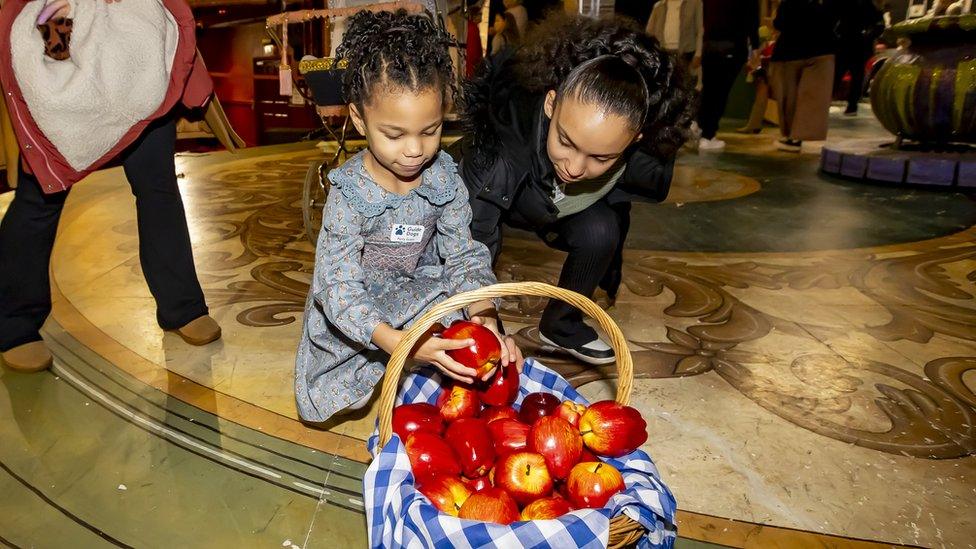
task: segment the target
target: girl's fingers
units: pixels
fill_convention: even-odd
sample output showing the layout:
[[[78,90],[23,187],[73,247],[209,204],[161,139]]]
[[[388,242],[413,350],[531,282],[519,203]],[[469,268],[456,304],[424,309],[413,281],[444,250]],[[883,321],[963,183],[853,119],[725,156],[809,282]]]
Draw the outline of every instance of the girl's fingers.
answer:
[[[513,356],[509,347],[506,340],[502,339],[500,342],[500,363],[503,367],[508,365],[511,361]]]
[[[466,348],[474,345],[475,341],[471,339],[458,340],[437,338],[432,340],[438,349],[446,351],[447,350],[457,350]]]
[[[471,383],[468,379],[458,375],[447,369],[442,366],[438,365],[440,370],[447,376],[455,380],[459,381],[463,383]]]
[[[520,349],[512,337],[506,337],[505,342],[513,361],[515,362],[518,370],[521,373],[524,362],[524,358]]]
[[[476,370],[466,367],[450,358],[445,352],[441,356],[437,357],[438,364],[442,367],[460,376],[463,376],[468,383],[472,383],[474,380],[477,374]]]

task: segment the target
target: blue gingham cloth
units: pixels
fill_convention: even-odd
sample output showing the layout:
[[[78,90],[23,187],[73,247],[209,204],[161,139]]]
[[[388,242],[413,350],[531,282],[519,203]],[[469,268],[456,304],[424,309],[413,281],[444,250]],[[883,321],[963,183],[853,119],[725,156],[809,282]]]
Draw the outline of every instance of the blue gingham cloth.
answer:
[[[611,518],[624,513],[647,528],[648,534],[637,544],[641,549],[672,547],[676,538],[676,502],[670,491],[663,483],[655,466],[647,454],[639,450],[620,458],[605,460],[621,471],[627,488],[612,498],[604,508],[574,511],[558,519],[515,522],[508,526],[461,519],[442,513],[414,487],[415,481],[403,443],[396,435],[377,453],[378,433],[374,432],[368,441],[368,447],[374,458],[364,476],[364,495],[370,546],[376,548],[470,548],[493,547],[505,548],[528,547],[535,549],[597,548],[607,546]],[[523,370],[517,406],[528,393],[543,391],[551,392],[561,399],[589,404],[562,376],[529,358]],[[443,378],[434,368],[425,368],[410,375],[404,380],[396,404],[424,402],[434,403],[443,385]]]

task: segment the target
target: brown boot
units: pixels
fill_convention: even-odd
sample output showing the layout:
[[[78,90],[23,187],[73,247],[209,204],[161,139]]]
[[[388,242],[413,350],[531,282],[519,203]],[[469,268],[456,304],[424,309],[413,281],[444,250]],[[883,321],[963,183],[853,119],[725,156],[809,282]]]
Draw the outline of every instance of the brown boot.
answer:
[[[41,371],[49,368],[52,364],[52,356],[42,341],[36,341],[15,347],[7,351],[2,353],[3,362],[9,369],[20,372],[29,373]]]
[[[222,333],[220,327],[214,319],[208,315],[204,315],[192,321],[184,326],[173,331],[183,339],[186,343],[196,346],[201,346],[215,341],[220,338]]]

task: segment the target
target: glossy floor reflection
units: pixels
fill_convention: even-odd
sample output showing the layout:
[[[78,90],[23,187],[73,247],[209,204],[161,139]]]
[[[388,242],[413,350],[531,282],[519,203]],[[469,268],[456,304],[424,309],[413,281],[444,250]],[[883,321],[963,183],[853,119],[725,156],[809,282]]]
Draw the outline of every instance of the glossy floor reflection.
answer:
[[[869,186],[817,176],[818,155],[775,152],[771,133],[754,136],[723,135],[730,147],[725,154],[682,154],[676,185],[665,205],[637,203],[626,253],[624,288],[609,313],[621,326],[635,355],[635,404],[648,416],[651,435],[647,447],[679,501],[682,537],[730,546],[782,547],[870,545],[865,540],[927,546],[971,546],[976,538],[976,394],[976,207],[970,198],[951,192]],[[225,339],[203,348],[190,348],[155,325],[153,304],[138,265],[133,199],[118,169],[94,174],[70,196],[52,263],[56,310],[44,333],[59,359],[53,372],[29,376],[0,372],[0,543],[17,546],[262,546],[326,547],[336,540],[365,545],[360,478],[368,458],[362,441],[373,428],[375,409],[318,431],[297,422],[292,395],[292,363],[311,269],[312,249],[304,237],[299,204],[302,181],[323,153],[307,144],[178,158],[200,279]],[[510,231],[497,271],[501,280],[555,280],[562,258],[523,233]],[[593,398],[612,394],[612,368],[589,369],[559,356],[542,356]],[[543,302],[513,298],[503,312],[530,351],[537,342],[534,330]],[[863,118],[834,120],[832,136],[878,136],[878,124]],[[0,195],[0,214],[11,197]]]

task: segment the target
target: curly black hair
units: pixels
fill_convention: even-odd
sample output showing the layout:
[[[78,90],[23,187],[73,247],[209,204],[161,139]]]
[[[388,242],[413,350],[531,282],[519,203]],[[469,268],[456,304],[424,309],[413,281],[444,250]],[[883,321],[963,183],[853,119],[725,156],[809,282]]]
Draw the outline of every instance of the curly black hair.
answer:
[[[368,102],[377,85],[382,85],[395,90],[405,89],[414,92],[432,88],[439,90],[447,103],[447,94],[456,95],[454,68],[448,48],[456,43],[450,34],[436,26],[428,15],[413,15],[401,9],[396,11],[360,11],[349,18],[346,31],[337,51],[337,62],[345,67],[343,82],[345,100],[361,107]]]
[[[646,34],[629,19],[617,17],[594,18],[553,14],[528,34],[513,61],[519,83],[532,94],[556,89],[560,96],[572,93],[584,100],[597,102],[611,111],[626,116],[643,135],[641,145],[662,155],[671,155],[686,141],[693,116],[693,95],[685,72],[672,55],[661,49],[656,40]]]

